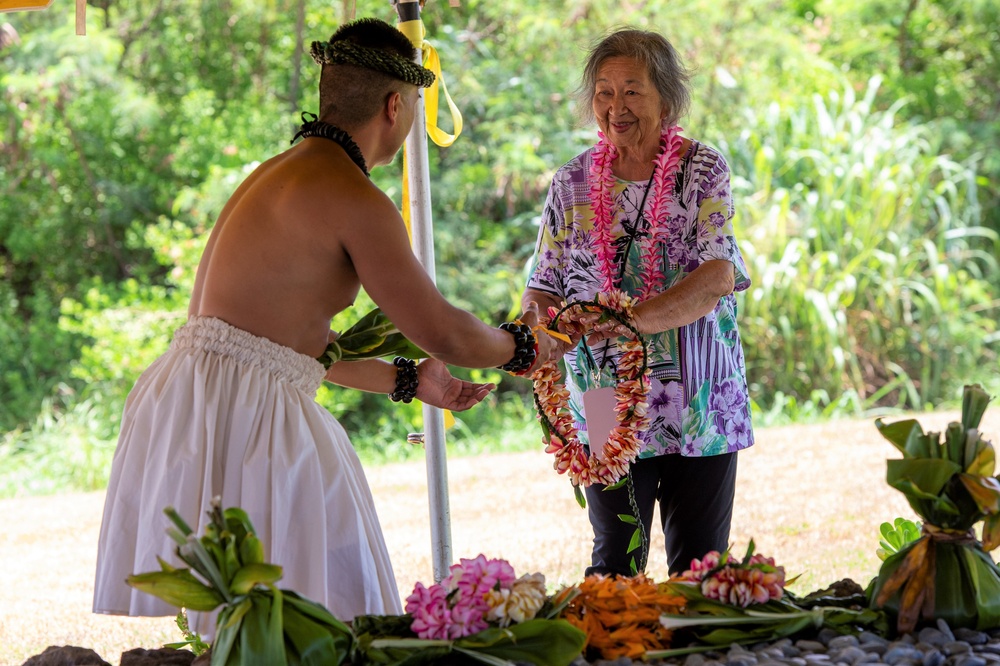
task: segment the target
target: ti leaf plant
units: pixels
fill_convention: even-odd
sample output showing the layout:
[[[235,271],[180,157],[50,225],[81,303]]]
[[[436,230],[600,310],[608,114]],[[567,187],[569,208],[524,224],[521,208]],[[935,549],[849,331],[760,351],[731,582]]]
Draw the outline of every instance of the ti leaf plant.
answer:
[[[211,666],[232,666],[238,664],[268,664],[274,666],[323,663],[333,666],[350,663],[355,638],[350,627],[337,619],[322,606],[288,590],[280,590],[274,585],[282,576],[282,567],[264,562],[263,548],[246,513],[238,508],[221,509],[217,498],[212,505],[204,535],[199,539],[176,511],[169,507],[164,511],[174,525],[167,533],[177,542],[176,554],[191,568],[176,568],[160,559],[161,571],[131,575],[126,580],[130,586],[153,595],[177,607],[206,612],[222,607],[217,619],[217,633],[211,647]]]
[[[920,621],[946,620],[950,625],[981,629],[1000,625],[1000,571],[988,553],[1000,545],[1000,478],[995,477],[995,453],[992,444],[977,430],[990,398],[979,385],[964,387],[961,421],[949,424],[942,440],[941,433],[925,432],[913,419],[889,424],[876,421],[877,428],[902,454],[902,458],[888,461],[887,480],[889,485],[903,492],[911,506],[923,520],[922,535],[886,558],[871,590],[871,605],[884,608],[897,616],[897,630],[901,633],[912,631]],[[974,527],[983,521],[982,542],[977,538]]]
[[[428,354],[416,346],[405,337],[379,308],[375,308],[330,342],[322,356],[318,359],[327,369],[337,361],[353,361],[371,358],[380,358],[388,356],[401,356],[412,359],[426,358]]]

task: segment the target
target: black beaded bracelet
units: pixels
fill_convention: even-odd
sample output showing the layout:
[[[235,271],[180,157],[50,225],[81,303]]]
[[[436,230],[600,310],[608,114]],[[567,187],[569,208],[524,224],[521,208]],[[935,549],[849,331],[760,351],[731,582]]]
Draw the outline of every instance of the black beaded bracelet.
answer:
[[[407,403],[411,402],[416,395],[419,380],[415,361],[410,359],[398,356],[394,358],[393,363],[397,369],[395,390],[387,396],[394,402],[402,402]]]
[[[515,344],[515,352],[510,361],[498,367],[502,370],[516,375],[525,373],[533,364],[537,355],[537,341],[534,334],[529,326],[516,320],[512,322],[505,322],[498,327],[512,334]]]

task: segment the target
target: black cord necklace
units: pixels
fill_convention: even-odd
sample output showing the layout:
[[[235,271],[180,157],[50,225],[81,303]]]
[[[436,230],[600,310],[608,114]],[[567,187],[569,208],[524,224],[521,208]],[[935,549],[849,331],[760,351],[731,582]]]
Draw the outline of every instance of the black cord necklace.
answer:
[[[359,147],[347,132],[331,124],[318,120],[316,115],[308,112],[303,112],[301,116],[303,123],[291,142],[293,143],[299,138],[320,137],[328,139],[340,145],[351,159],[363,172],[366,176],[370,177],[364,157]]]

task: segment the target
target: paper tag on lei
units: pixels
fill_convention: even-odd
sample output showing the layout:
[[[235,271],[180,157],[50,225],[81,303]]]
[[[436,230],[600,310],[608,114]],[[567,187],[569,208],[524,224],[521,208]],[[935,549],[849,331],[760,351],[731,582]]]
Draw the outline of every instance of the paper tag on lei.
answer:
[[[617,426],[617,421],[615,411],[616,400],[614,387],[603,387],[583,392],[583,406],[591,452],[600,460],[604,462],[604,447],[613,428]]]

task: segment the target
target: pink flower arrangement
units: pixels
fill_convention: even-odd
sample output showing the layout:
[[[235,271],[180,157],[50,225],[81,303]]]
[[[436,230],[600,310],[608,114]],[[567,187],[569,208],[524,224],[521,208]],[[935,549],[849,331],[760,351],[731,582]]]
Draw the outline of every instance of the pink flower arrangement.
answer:
[[[414,618],[410,628],[419,638],[453,640],[474,634],[489,628],[491,620],[503,626],[533,618],[545,601],[544,578],[539,573],[516,579],[513,568],[507,561],[500,559],[487,559],[483,554],[473,559],[461,559],[460,563],[452,566],[449,575],[440,582],[427,587],[418,582],[412,594],[407,597],[405,609]]]
[[[679,581],[699,584],[701,592],[705,598],[717,600],[728,604],[745,608],[753,604],[760,604],[782,598],[785,584],[785,572],[783,567],[776,566],[773,558],[753,554],[754,545],[751,541],[746,555],[742,561],[736,561],[726,550],[723,554],[713,550],[701,559],[692,560],[690,569],[681,574]]]

